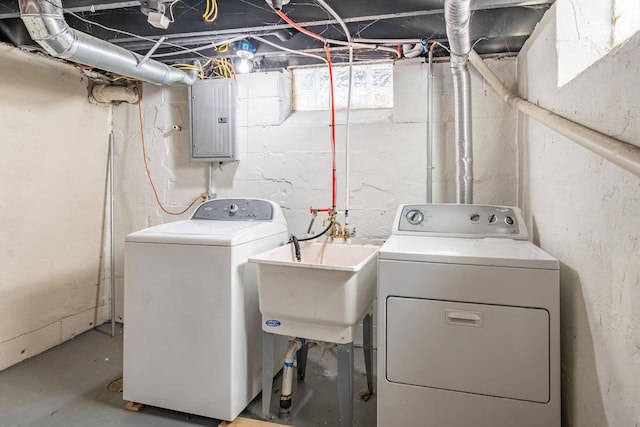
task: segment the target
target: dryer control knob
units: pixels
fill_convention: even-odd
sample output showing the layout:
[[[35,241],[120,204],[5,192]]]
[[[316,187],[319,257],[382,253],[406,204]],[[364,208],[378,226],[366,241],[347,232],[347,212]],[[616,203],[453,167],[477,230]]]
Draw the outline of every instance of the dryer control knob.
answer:
[[[424,219],[424,216],[422,212],[418,210],[414,209],[415,210],[410,210],[406,215],[407,221],[412,225],[418,225],[422,223]]]
[[[237,213],[239,209],[239,206],[236,204],[231,204],[229,207],[229,213],[231,216],[235,215],[236,211]]]

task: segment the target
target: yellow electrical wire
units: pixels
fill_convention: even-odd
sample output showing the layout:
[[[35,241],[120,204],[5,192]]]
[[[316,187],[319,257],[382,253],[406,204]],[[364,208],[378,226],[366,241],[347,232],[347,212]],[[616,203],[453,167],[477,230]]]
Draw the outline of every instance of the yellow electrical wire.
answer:
[[[132,81],[136,81],[137,79],[122,75],[112,78],[110,78],[110,80],[115,82],[116,81],[125,80]]]
[[[200,65],[181,63],[171,65],[178,69],[197,72],[198,76],[201,80],[212,77],[216,78],[236,78],[236,73],[232,61],[226,58],[209,58],[204,64]],[[209,74],[211,77],[207,77]]]
[[[213,45],[213,48],[216,52],[223,53],[227,52],[229,49],[229,44],[227,43],[220,45]]]
[[[217,0],[206,0],[206,8],[205,12],[202,16],[205,22],[213,22],[217,17],[218,13],[218,9]]]

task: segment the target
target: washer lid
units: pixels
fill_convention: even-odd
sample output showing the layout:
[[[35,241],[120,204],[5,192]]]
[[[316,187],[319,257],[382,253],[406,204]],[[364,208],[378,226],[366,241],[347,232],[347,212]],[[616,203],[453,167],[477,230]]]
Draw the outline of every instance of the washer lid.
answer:
[[[156,226],[129,234],[126,239],[127,242],[160,243],[218,246],[232,246],[283,233],[285,240],[287,235],[287,224],[276,222],[240,221],[215,221],[198,219],[173,222]]]
[[[478,239],[462,238],[428,237],[397,235],[392,235],[379,250],[379,260],[411,261],[455,264],[478,265],[525,268],[548,269],[556,270],[560,268],[557,260],[529,241],[498,238],[484,238]]]

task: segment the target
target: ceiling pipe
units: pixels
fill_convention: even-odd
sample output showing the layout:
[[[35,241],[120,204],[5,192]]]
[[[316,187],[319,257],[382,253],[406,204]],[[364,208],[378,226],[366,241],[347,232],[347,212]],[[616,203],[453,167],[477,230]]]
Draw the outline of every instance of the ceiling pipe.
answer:
[[[454,113],[457,165],[456,186],[456,202],[462,204],[473,204],[473,164],[471,118],[471,100],[470,75],[467,64],[468,60],[468,55],[471,50],[469,33],[470,13],[470,0],[445,0],[445,16],[446,30],[450,47],[450,60],[454,86]]]
[[[162,85],[181,84],[192,85],[197,79],[196,73],[188,74],[183,71],[153,60],[143,61],[143,57],[130,51],[69,27],[64,18],[61,0],[19,0],[21,18],[25,25],[32,39],[42,46],[50,55],[110,72],[141,80],[150,83]]]
[[[640,147],[630,144],[607,135],[570,120],[526,100],[512,93],[502,82],[475,51],[470,52],[470,61],[483,77],[494,89],[504,102],[568,139],[635,175],[640,177]]]

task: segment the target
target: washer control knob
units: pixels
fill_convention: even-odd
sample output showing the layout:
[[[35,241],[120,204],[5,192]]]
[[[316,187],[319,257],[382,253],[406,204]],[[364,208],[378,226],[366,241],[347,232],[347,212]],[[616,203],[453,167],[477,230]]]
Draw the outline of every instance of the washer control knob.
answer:
[[[229,215],[231,216],[235,215],[238,211],[239,210],[239,206],[236,204],[231,204],[229,207]]]
[[[407,221],[412,225],[418,225],[422,223],[424,219],[424,215],[423,214],[420,210],[414,209],[415,210],[410,210],[406,215]]]
[[[514,224],[514,220],[513,217],[509,216],[506,216],[504,220],[507,225],[512,225]]]
[[[472,213],[470,216],[470,220],[475,222],[479,220],[480,218],[480,214],[476,213]]]
[[[488,219],[489,223],[495,223],[497,220],[497,218],[495,214],[490,214],[492,215],[489,215]]]

